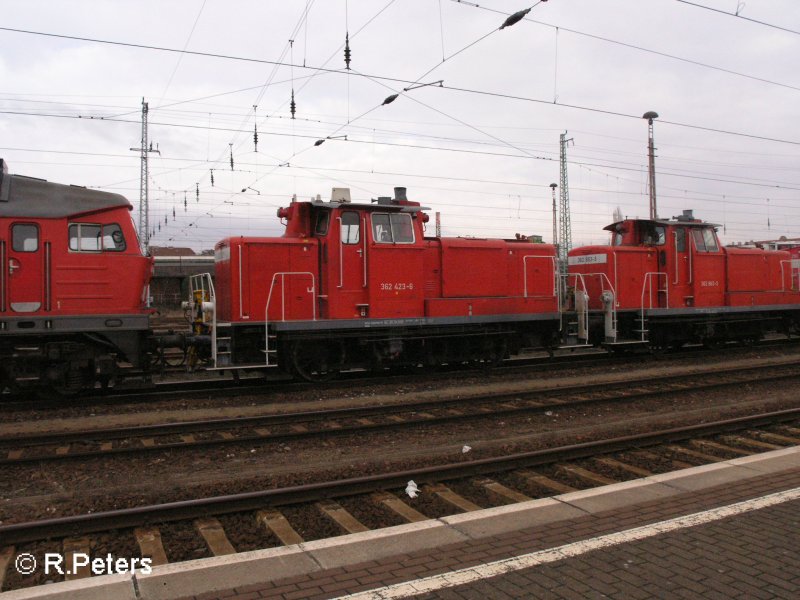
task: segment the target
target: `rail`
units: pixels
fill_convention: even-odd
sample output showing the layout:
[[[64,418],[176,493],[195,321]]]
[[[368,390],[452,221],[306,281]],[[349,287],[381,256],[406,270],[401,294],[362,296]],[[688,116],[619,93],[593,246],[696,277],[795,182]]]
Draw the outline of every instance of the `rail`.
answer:
[[[270,346],[269,317],[269,312],[276,283],[279,277],[281,288],[281,316],[280,321],[285,321],[285,280],[287,276],[292,277],[310,277],[311,281],[311,287],[306,290],[311,295],[312,313],[312,320],[316,321],[316,306],[317,300],[314,274],[310,272],[276,272],[273,276],[269,290],[267,301],[265,307],[265,346],[266,366],[273,366],[270,362],[270,354],[276,354],[277,349]]]
[[[559,299],[559,307],[560,305],[560,287],[558,284],[559,273],[558,268],[557,257],[546,255],[524,255],[523,260],[524,297],[529,298],[528,287],[528,276],[527,267],[528,259],[547,259],[551,261],[553,268],[553,291],[551,296]]]

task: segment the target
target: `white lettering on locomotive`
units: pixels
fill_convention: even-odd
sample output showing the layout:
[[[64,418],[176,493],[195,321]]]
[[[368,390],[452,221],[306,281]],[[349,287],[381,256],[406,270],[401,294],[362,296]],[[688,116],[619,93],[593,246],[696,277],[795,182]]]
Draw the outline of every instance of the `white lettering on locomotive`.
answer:
[[[596,264],[603,264],[607,263],[607,254],[591,254],[587,255],[583,255],[571,256],[568,259],[568,264],[571,265]]]

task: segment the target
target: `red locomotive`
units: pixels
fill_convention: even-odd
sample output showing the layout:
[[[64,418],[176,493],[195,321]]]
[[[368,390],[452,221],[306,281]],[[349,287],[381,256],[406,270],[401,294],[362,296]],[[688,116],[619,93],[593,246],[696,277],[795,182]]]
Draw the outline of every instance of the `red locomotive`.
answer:
[[[425,237],[426,209],[406,198],[405,188],[395,188],[395,196],[363,204],[351,203],[348,189],[336,188],[331,201],[295,201],[277,212],[286,225],[283,237],[230,237],[216,244],[216,280],[204,274],[192,278],[193,333],[157,336],[150,330],[146,298],[153,262],[140,253],[128,201],[122,196],[10,174],[2,162],[0,186],[0,387],[45,386],[68,394],[112,379],[122,365],[145,374],[160,350],[171,345],[189,350],[192,365],[205,358],[210,369],[226,370],[277,367],[309,380],[325,379],[344,369],[478,361],[491,364],[526,347],[552,349],[568,343],[603,344],[612,348],[633,344],[665,349],[691,342],[753,341],[770,332],[800,333],[800,263],[787,251],[721,247],[713,225],[694,219],[690,211],[672,220],[629,219],[610,225],[611,245],[578,248],[569,253],[567,274],[559,271],[555,246],[528,241]]]
[[[0,345],[0,388],[14,387],[18,384],[47,385],[57,390],[68,392],[112,378],[118,362],[125,361],[138,368],[145,359],[145,340],[149,334],[148,311],[145,307],[147,288],[152,268],[151,259],[141,256],[130,212],[131,204],[122,196],[8,173],[6,163],[0,158]]]
[[[581,247],[570,252],[568,282],[574,288],[580,337],[615,347],[621,344],[644,343],[655,348],[676,347],[688,342],[715,344],[726,341],[753,341],[770,332],[791,334],[800,331],[799,265],[788,252],[751,248],[721,247],[715,225],[695,219],[689,210],[682,215],[671,220],[628,219],[605,227],[611,232],[611,245]]]
[[[461,238],[425,238],[423,225],[429,220],[419,203],[407,200],[404,188],[395,188],[395,198],[380,198],[369,204],[351,203],[348,189],[336,188],[331,201],[295,201],[277,213],[287,226],[282,238],[231,237],[216,244],[215,289],[208,277],[194,278],[194,298],[206,306],[204,327],[210,333],[210,352],[214,368],[227,369],[278,366],[309,380],[322,379],[348,367],[379,368],[386,365],[437,364],[471,360],[495,362],[524,346],[551,347],[558,345],[559,320],[559,286],[554,246],[519,240],[496,240]]]

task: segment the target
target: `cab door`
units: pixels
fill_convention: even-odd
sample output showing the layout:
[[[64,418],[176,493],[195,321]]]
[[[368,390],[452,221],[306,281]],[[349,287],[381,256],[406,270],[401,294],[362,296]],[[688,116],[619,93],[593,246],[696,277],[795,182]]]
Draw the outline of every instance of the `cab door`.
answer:
[[[361,213],[354,210],[341,210],[335,217],[335,222],[338,227],[338,239],[329,236],[329,263],[333,268],[329,270],[328,285],[329,304],[333,318],[359,318],[368,316],[365,257],[365,243],[364,226]]]
[[[670,278],[670,307],[677,308],[690,306],[694,303],[689,253],[691,249],[691,240],[685,227],[673,227],[670,232],[670,245],[667,257],[668,271]]]
[[[724,306],[725,284],[725,258],[712,228],[695,228],[691,230],[693,243],[692,254],[692,260],[694,299],[694,306],[700,307],[719,306]]]
[[[40,310],[42,305],[43,283],[43,265],[39,226],[35,224],[15,222],[10,225],[9,237],[11,241],[5,266],[8,304],[12,312],[23,313],[31,313]]]

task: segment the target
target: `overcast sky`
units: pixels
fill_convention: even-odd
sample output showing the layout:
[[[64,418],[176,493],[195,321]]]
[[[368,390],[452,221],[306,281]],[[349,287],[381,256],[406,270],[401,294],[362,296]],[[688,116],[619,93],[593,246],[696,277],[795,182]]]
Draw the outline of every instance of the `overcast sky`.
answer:
[[[559,135],[567,130],[573,245],[604,242],[616,206],[627,216],[648,216],[646,111],[660,113],[655,125],[658,211],[665,218],[693,208],[697,217],[719,224],[724,242],[800,236],[800,3],[794,0],[550,0],[457,2],[453,0],[59,0],[0,0],[0,156],[8,161],[11,172],[122,193],[133,202],[138,220],[140,160],[141,100],[149,102],[149,138],[161,152],[150,156],[150,201],[153,244],[210,248],[225,235],[276,235],[282,230],[274,212],[293,197],[330,199],[330,187],[350,187],[355,202],[392,194],[393,186],[406,186],[410,198],[441,213],[444,235],[508,237],[518,232],[552,238],[551,183],[559,181]],[[534,5],[525,20],[498,31],[507,15]],[[343,46],[349,30],[352,70],[345,70]],[[432,83],[444,82],[403,92],[412,82]],[[297,106],[294,120],[289,112],[292,88]],[[397,92],[397,101],[381,106],[385,98]],[[252,137],[258,127],[257,153]],[[333,137],[315,148],[315,140]]]

